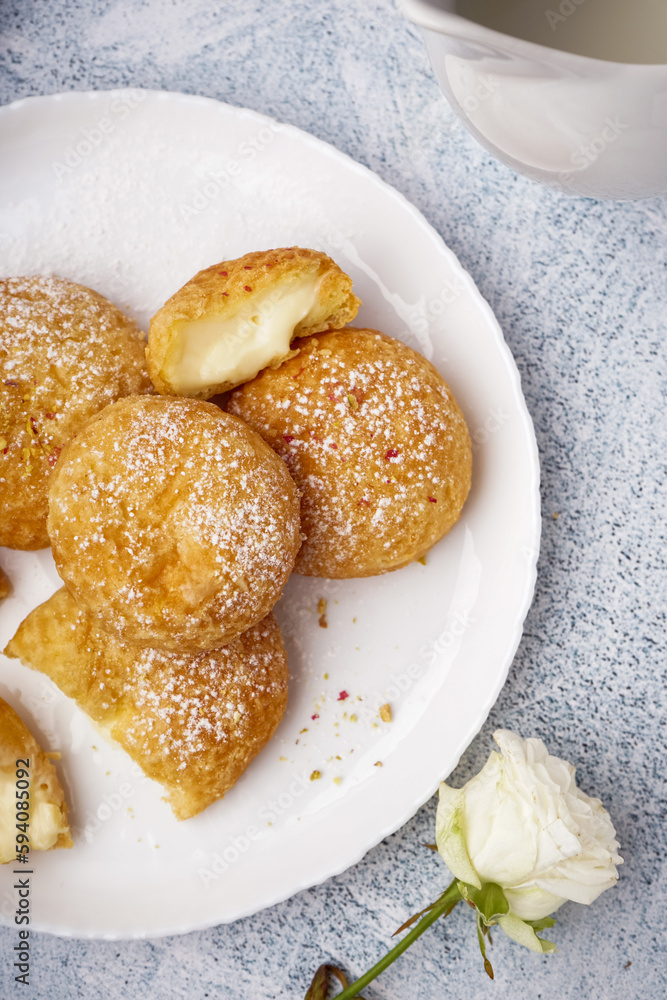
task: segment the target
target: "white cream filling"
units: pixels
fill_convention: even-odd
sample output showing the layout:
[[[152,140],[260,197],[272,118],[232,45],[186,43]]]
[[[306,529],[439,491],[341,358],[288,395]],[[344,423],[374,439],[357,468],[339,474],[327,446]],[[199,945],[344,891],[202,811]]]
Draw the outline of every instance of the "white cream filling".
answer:
[[[30,786],[29,810],[30,816],[28,829],[29,847],[33,850],[48,850],[54,846],[60,834],[67,831],[60,808],[47,800],[47,794],[36,783],[31,781]],[[14,771],[3,769],[0,773],[0,864],[14,860],[16,853],[17,820],[16,777]]]
[[[317,290],[321,279],[316,276],[309,276],[283,289],[278,288],[255,297],[229,318],[222,316],[181,323],[175,335],[175,343],[169,364],[169,379],[175,392],[187,393],[223,383],[238,384],[249,380],[270,363],[288,353],[294,330],[298,323],[309,318],[309,314],[318,304]]]
[[[38,792],[36,796],[37,804],[33,806],[29,827],[30,847],[34,850],[48,850],[55,844],[61,832],[65,832],[65,828],[62,822],[62,816],[60,808],[56,805],[43,800]]]

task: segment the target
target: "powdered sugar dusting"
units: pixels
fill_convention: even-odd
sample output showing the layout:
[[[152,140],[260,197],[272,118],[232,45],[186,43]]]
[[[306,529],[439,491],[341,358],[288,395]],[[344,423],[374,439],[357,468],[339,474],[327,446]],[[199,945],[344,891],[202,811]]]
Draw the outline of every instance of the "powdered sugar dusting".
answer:
[[[243,643],[238,640],[213,652],[190,655],[143,649],[131,657],[120,697],[130,701],[136,709],[136,715],[123,732],[124,742],[130,747],[139,747],[148,758],[168,760],[170,768],[182,771],[191,766],[198,753],[206,752],[212,745],[230,747],[251,739],[257,703],[268,705],[285,692],[286,674],[276,669],[275,661],[279,636],[275,621],[269,619],[255,627]]]
[[[149,390],[150,384],[145,365],[143,336],[137,327],[109,302],[86,288],[55,278],[16,278],[0,281],[0,496],[7,522],[0,534],[0,544],[21,543],[26,530],[13,525],[14,513],[24,522],[26,513],[35,521],[34,532],[40,532],[45,546],[46,485],[62,447],[95,412],[121,396]],[[7,530],[21,534],[19,538],[8,537]]]
[[[190,655],[146,648],[140,649],[115,639],[98,628],[63,588],[29,615],[13,641],[11,655],[20,656],[35,669],[42,670],[102,728],[103,734],[123,747],[148,775],[160,782],[171,792],[173,809],[182,818],[194,814],[225,793],[272,734],[283,713],[287,698],[288,670],[280,631],[272,614],[222,649]]]
[[[298,342],[301,351],[275,372],[267,371],[232,395],[227,409],[247,420],[282,455],[302,492],[302,519],[306,538],[297,560],[297,570],[325,575],[360,575],[392,568],[424,553],[455,521],[469,488],[470,444],[463,418],[444,381],[424,359],[402,344],[373,331],[352,330],[306,338]]]
[[[50,529],[58,569],[81,604],[120,637],[172,649],[202,649],[220,645],[265,616],[277,599],[289,574],[300,539],[297,493],[282,463],[242,424],[210,404],[174,398],[134,398],[107,410],[67,452],[52,491]]]

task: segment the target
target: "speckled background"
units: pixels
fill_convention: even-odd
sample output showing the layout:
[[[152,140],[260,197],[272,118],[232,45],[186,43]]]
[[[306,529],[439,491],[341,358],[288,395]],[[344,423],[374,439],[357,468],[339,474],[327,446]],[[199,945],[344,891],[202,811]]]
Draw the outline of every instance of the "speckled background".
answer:
[[[417,205],[467,267],[496,312],[517,361],[540,447],[544,529],[536,597],[506,686],[488,721],[452,777],[460,785],[482,765],[498,725],[545,738],[551,750],[576,762],[582,788],[601,797],[615,820],[625,860],[619,885],[589,908],[565,905],[552,935],[560,954],[540,958],[497,935],[493,950],[495,985],[482,972],[471,913],[462,909],[433,929],[365,994],[368,1000],[488,998],[653,1000],[664,996],[667,977],[665,858],[665,580],[666,340],[667,217],[664,199],[625,204],[575,200],[537,187],[491,159],[453,118],[433,79],[418,32],[398,14],[390,0],[190,0],[3,0],[0,102],[59,91],[132,86],[197,93],[257,109],[315,134],[370,167]],[[439,858],[421,845],[433,839],[435,800],[349,872],[259,915],[202,933],[151,942],[79,942],[38,935],[34,939],[30,990],[15,986],[10,971],[14,932],[0,933],[0,997],[79,998],[302,998],[316,965],[332,959],[358,975],[383,953],[396,926],[440,892],[447,875]]]

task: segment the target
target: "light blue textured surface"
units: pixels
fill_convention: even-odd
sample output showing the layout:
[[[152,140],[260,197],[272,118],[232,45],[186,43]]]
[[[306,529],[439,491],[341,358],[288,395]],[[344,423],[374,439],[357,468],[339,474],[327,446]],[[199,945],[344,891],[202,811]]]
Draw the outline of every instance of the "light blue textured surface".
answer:
[[[562,909],[552,935],[561,952],[539,958],[497,934],[493,950],[495,985],[482,972],[471,913],[462,909],[433,929],[365,994],[368,1000],[527,998],[531,1000],[655,1000],[664,996],[667,977],[665,850],[667,750],[665,746],[665,533],[667,217],[665,200],[625,204],[574,200],[537,187],[491,159],[454,120],[433,79],[419,35],[386,0],[226,0],[51,0],[5,0],[0,11],[5,38],[0,69],[0,102],[34,94],[128,86],[198,93],[262,111],[313,133],[369,166],[416,204],[468,268],[495,311],[519,366],[541,449],[544,529],[536,598],[507,684],[489,719],[451,779],[460,785],[481,766],[491,747],[491,732],[499,726],[545,738],[551,750],[577,763],[583,790],[599,795],[612,813],[625,859],[620,884],[589,909],[571,904]],[[38,935],[33,940],[31,989],[15,987],[10,971],[14,932],[0,933],[0,996],[69,1000],[132,996],[134,1000],[302,998],[316,965],[332,960],[359,974],[383,953],[396,926],[442,891],[445,867],[423,844],[433,840],[435,801],[345,874],[254,917],[202,933],[152,942],[76,942]]]

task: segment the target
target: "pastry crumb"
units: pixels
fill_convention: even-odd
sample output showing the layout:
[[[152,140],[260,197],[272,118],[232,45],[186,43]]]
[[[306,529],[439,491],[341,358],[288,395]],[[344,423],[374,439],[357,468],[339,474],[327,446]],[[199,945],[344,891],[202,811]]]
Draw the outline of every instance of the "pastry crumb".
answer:
[[[385,703],[380,707],[379,712],[380,716],[383,721],[387,723],[391,722],[393,717],[391,707],[389,703]]]
[[[320,598],[318,602],[317,611],[319,616],[319,621],[318,623],[321,628],[328,628],[328,622],[326,617],[327,603],[326,599]]]
[[[320,771],[316,769],[312,772],[310,776],[310,780],[313,781],[320,779],[322,775]]]
[[[381,761],[377,761],[374,765],[376,767],[382,767],[383,765]]]

